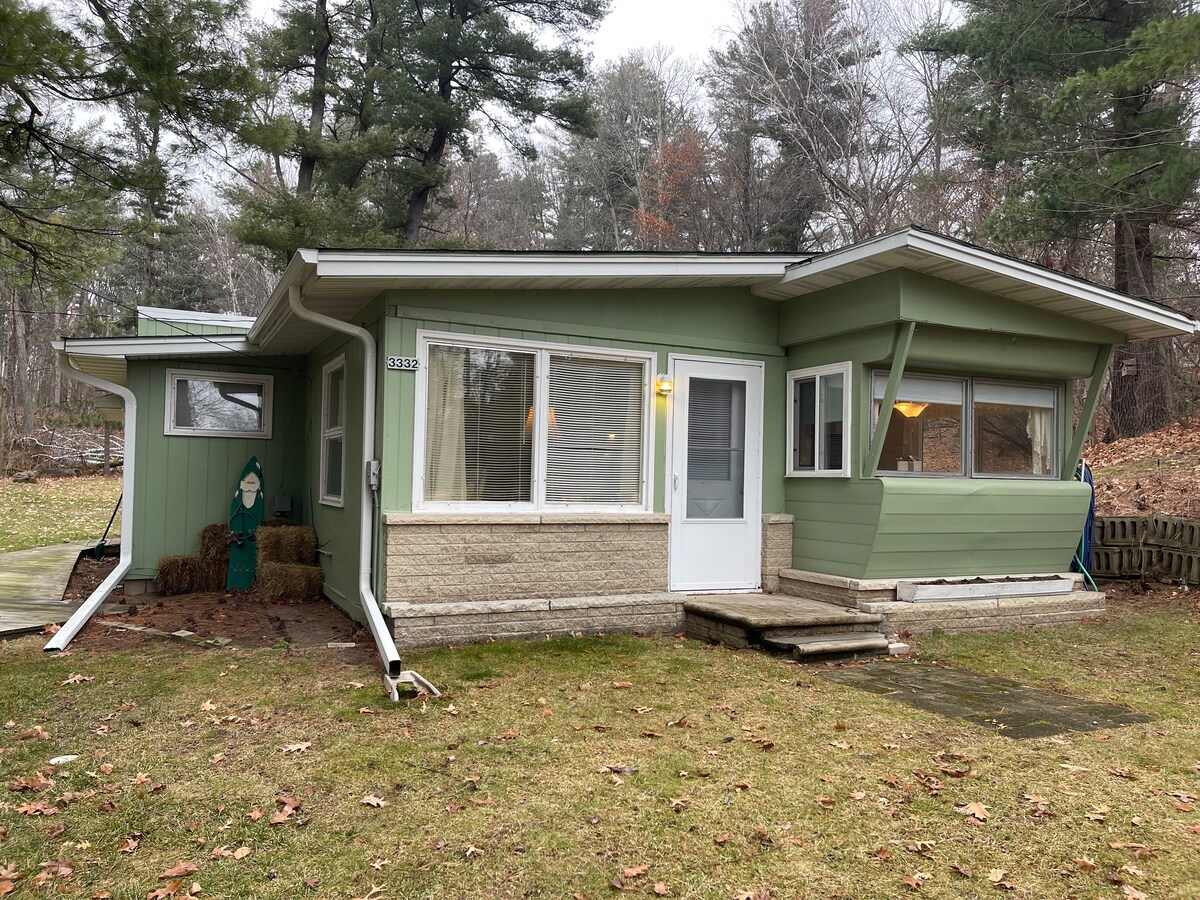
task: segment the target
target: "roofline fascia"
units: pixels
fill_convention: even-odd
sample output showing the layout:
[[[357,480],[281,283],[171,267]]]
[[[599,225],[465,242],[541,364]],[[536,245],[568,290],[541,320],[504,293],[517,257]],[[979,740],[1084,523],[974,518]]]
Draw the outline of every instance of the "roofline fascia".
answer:
[[[779,287],[836,267],[863,261],[880,254],[896,250],[909,249],[928,253],[991,271],[1075,297],[1105,308],[1171,329],[1179,334],[1192,334],[1200,330],[1200,323],[1185,314],[1164,308],[1089,282],[917,229],[903,229],[790,266],[779,283]]]
[[[279,325],[268,325],[278,320],[281,314],[286,315],[289,311],[289,290],[294,284],[303,290],[304,283],[317,269],[320,255],[319,251],[307,248],[300,248],[295,251],[254,324],[246,334],[246,339],[252,344],[259,346],[266,344]]]
[[[105,338],[73,338],[52,342],[52,347],[73,356],[132,358],[167,355],[193,356],[253,353],[258,349],[242,335],[231,336],[149,337]]]

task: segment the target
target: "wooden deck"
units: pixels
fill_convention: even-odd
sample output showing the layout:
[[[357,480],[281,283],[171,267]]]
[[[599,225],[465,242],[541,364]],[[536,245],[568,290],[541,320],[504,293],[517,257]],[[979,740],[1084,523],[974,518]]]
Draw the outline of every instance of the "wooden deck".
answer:
[[[0,554],[0,638],[39,631],[48,623],[62,624],[80,605],[63,601],[62,597],[80,552],[89,546],[89,542],[78,541],[59,544],[46,547]]]

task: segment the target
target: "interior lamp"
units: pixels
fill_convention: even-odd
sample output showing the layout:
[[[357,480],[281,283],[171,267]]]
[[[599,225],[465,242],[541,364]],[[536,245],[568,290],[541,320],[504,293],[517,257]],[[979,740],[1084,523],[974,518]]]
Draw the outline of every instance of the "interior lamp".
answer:
[[[917,418],[927,408],[929,404],[924,402],[908,401],[899,401],[894,404],[894,409],[902,414],[905,418]]]
[[[673,381],[671,376],[665,373],[657,374],[655,379],[656,391],[661,395],[668,395],[672,393],[673,389]]]

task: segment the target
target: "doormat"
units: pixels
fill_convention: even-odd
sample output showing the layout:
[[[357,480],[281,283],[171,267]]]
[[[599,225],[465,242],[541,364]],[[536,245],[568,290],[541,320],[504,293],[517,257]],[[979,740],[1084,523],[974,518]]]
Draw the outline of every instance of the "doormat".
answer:
[[[966,720],[1005,736],[1017,739],[1046,737],[1067,732],[1082,732],[1115,728],[1152,721],[1152,717],[1126,707],[1090,701],[1031,687],[1007,679],[916,663],[875,663],[855,667],[831,668],[818,672],[822,677],[895,700],[920,709]]]

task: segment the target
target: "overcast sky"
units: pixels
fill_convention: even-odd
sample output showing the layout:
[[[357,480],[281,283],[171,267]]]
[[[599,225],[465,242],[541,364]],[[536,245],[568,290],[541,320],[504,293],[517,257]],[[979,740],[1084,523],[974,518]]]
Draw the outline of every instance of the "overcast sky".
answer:
[[[611,62],[630,50],[661,44],[674,49],[679,56],[704,56],[709,48],[720,41],[722,29],[727,29],[734,25],[736,0],[612,0],[610,12],[594,35],[593,54],[598,62]],[[251,8],[259,18],[270,19],[279,0],[251,0]]]

